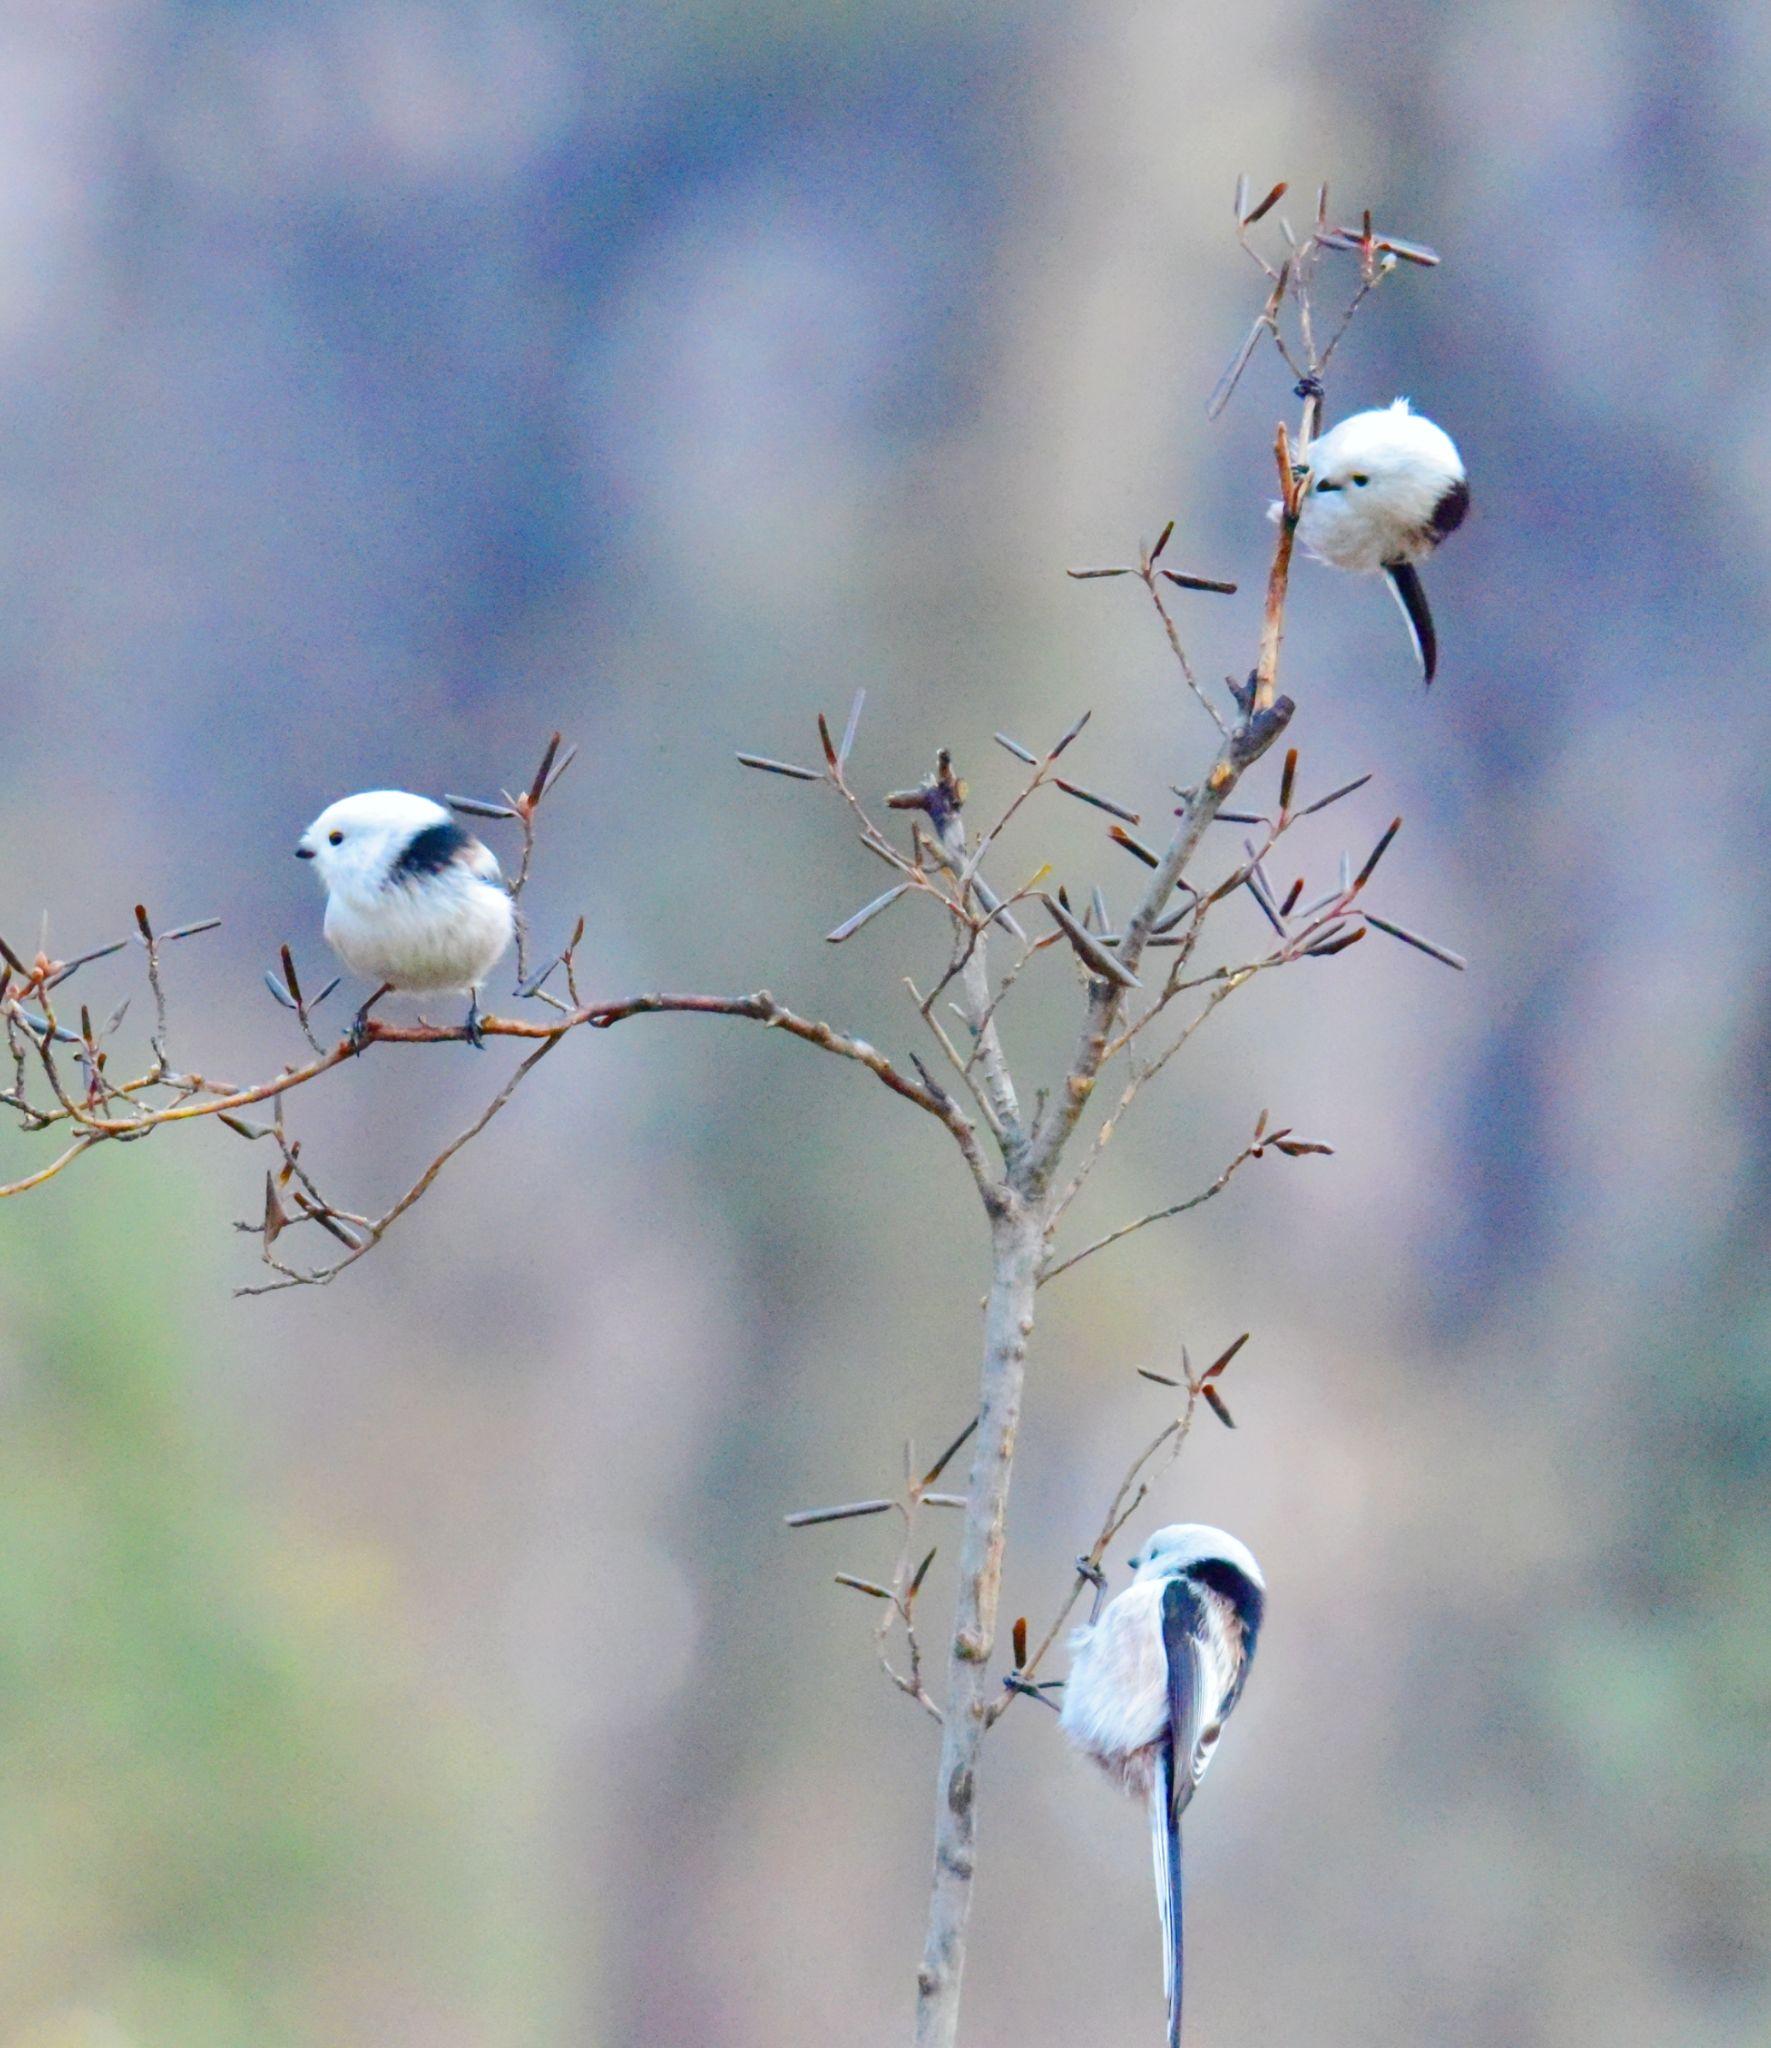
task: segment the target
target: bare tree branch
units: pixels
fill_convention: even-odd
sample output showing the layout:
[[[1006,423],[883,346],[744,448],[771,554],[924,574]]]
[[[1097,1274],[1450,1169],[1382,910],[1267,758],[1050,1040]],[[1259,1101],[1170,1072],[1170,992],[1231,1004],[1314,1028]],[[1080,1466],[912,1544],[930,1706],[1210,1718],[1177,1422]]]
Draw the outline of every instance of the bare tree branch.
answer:
[[[1088,720],[1086,712],[1042,755],[997,735],[1031,772],[991,825],[968,834],[965,787],[945,747],[922,783],[884,798],[886,811],[912,811],[906,848],[860,797],[850,769],[863,700],[857,693],[839,744],[819,717],[820,769],[758,752],[738,756],[748,770],[834,792],[863,850],[891,872],[885,891],[829,928],[832,944],[909,922],[875,923],[900,896],[939,911],[942,965],[906,985],[970,1109],[911,1052],[906,1062],[758,991],[747,995],[655,992],[590,1000],[578,986],[582,918],[565,947],[537,967],[526,912],[518,914],[516,1011],[478,1020],[479,1037],[513,1039],[525,1050],[490,1100],[378,1216],[335,1203],[286,1122],[289,1099],[371,1048],[465,1041],[469,1028],[369,1018],[361,1030],[328,1045],[313,1020],[335,983],[309,996],[288,947],[266,984],[302,1034],[309,1055],[247,1085],[176,1068],[170,1054],[167,948],[206,925],[158,932],[140,906],[134,916],[153,1004],[143,1071],[112,1078],[127,999],[102,1023],[65,986],[127,942],[54,960],[44,938],[30,960],[0,939],[0,1029],[13,1083],[0,1097],[27,1136],[55,1131],[56,1156],[0,1188],[0,1199],[40,1188],[92,1152],[212,1118],[247,1142],[272,1141],[261,1216],[247,1225],[272,1276],[242,1293],[328,1283],[374,1250],[567,1035],[651,1015],[722,1017],[758,1024],[858,1067],[945,1128],[964,1158],[988,1221],[991,1247],[976,1422],[919,1478],[907,1455],[903,1492],[791,1515],[795,1528],[897,1515],[896,1557],[880,1577],[839,1573],[841,1584],[881,1603],[874,1644],[887,1679],[941,1725],[930,1897],[914,2024],[917,2048],[955,2048],[976,1853],[982,1741],[1019,1692],[1040,1693],[1034,1677],[1108,1548],[1183,1447],[1200,1403],[1230,1423],[1217,1382],[1237,1345],[1195,1378],[1183,1352],[1185,1407],[1134,1460],[1055,1620],[1030,1655],[1019,1624],[1007,1686],[993,1676],[1009,1501],[1038,1287],[1141,1229],[1201,1207],[1270,1145],[1292,1157],[1328,1149],[1265,1125],[1208,1186],[1054,1259],[1055,1231],[1134,1102],[1236,990],[1273,969],[1336,957],[1375,930],[1454,969],[1458,953],[1364,907],[1364,895],[1401,822],[1390,825],[1358,868],[1344,855],[1338,884],[1308,903],[1302,874],[1287,888],[1267,864],[1290,827],[1352,793],[1366,777],[1297,807],[1295,751],[1286,758],[1273,814],[1230,808],[1239,785],[1284,732],[1294,707],[1277,689],[1301,492],[1323,405],[1323,372],[1361,308],[1397,262],[1432,264],[1433,252],[1392,236],[1332,226],[1323,190],[1311,230],[1270,261],[1252,235],[1286,190],[1279,184],[1251,207],[1246,180],[1237,188],[1235,234],[1264,277],[1264,302],[1211,403],[1224,404],[1266,339],[1286,366],[1303,408],[1295,441],[1281,423],[1272,442],[1280,507],[1254,656],[1225,713],[1202,686],[1170,605],[1172,590],[1231,593],[1233,585],[1166,566],[1173,519],[1133,565],[1070,572],[1081,580],[1137,578],[1146,592],[1183,681],[1218,726],[1218,749],[1201,781],[1186,790],[1165,846],[1133,807],[1056,771]],[[1030,880],[1006,900],[990,877],[1043,808],[1048,789],[1116,818],[1111,837],[1137,861],[1141,892],[1116,930],[1100,888],[1060,888],[1036,858]],[[1069,952],[1083,1016],[1062,1072],[1022,1091],[999,1030],[1005,1003],[1039,954]],[[934,1555],[918,1531],[922,1508],[962,1513],[944,1701],[928,1685],[917,1608]],[[522,899],[537,862],[536,814],[574,758],[557,732],[519,793],[448,799],[467,814],[514,825],[522,837],[510,893]],[[1246,895],[1272,930],[1265,952],[1201,969],[1196,963],[1216,909]],[[1357,255],[1359,285],[1326,346],[1318,346],[1314,281],[1337,252]],[[1107,1066],[1125,1055],[1124,1086],[1065,1183],[1061,1172]],[[1194,878],[1215,823],[1259,827],[1227,875]],[[936,1480],[975,1432],[965,1492],[934,1492]],[[1030,940],[1015,911],[1038,899],[1059,927]],[[292,1231],[321,1232],[324,1257],[304,1264],[289,1254]],[[1021,948],[999,980],[990,957],[999,928]],[[1159,1020],[1197,991],[1198,1009],[1164,1033]],[[965,1031],[958,1044],[936,1009],[947,992]],[[267,1104],[269,1123],[242,1114]]]
[[[1242,1165],[1260,1155],[1260,1147],[1252,1142],[1231,1160],[1212,1183],[1189,1198],[1148,1213],[1105,1234],[1041,1273],[1040,1285],[1047,1284],[1093,1255],[1154,1223],[1178,1217],[1202,1206],[1224,1190]]]
[[[362,1234],[353,1245],[348,1234],[341,1239],[349,1246],[344,1257],[320,1268],[298,1269],[278,1261],[266,1244],[262,1258],[280,1277],[273,1281],[235,1289],[237,1296],[254,1296],[278,1291],[292,1286],[327,1284],[376,1247],[390,1227],[422,1198],[446,1166],[507,1105],[525,1078],[559,1043],[558,1037],[545,1040],[514,1069],[507,1081],[476,1118],[443,1149],[385,1214],[373,1221],[351,1220],[362,1225]],[[322,1223],[335,1220],[329,1207],[314,1212],[312,1220]],[[341,1235],[335,1226],[332,1235]]]

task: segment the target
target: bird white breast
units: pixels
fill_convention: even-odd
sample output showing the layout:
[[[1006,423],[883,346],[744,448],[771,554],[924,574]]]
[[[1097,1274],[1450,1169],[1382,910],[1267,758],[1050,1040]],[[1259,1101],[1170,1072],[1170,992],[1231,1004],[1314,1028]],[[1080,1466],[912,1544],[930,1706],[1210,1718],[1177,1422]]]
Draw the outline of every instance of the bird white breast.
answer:
[[[1060,1722],[1068,1738],[1135,1796],[1147,1797],[1154,1777],[1156,1747],[1169,1729],[1168,1674],[1161,1615],[1165,1577],[1136,1578],[1106,1608],[1097,1624],[1077,1630],[1071,1638],[1071,1664],[1064,1691]],[[1212,1623],[1206,1638],[1207,1683],[1221,1703],[1234,1682],[1242,1634],[1229,1603],[1211,1589],[1201,1589]],[[1215,1722],[1218,1710],[1211,1708],[1204,1718]]]
[[[479,986],[508,947],[513,934],[513,906],[505,889],[456,866],[414,885],[394,884],[370,892],[329,895],[324,937],[354,973],[414,994],[465,991]]]
[[[1071,1663],[1063,1695],[1061,1725],[1072,1743],[1119,1780],[1129,1792],[1147,1795],[1153,1766],[1152,1751],[1168,1724],[1167,1666],[1161,1632],[1161,1580],[1136,1580],[1107,1605],[1097,1624],[1077,1630],[1071,1639]]]

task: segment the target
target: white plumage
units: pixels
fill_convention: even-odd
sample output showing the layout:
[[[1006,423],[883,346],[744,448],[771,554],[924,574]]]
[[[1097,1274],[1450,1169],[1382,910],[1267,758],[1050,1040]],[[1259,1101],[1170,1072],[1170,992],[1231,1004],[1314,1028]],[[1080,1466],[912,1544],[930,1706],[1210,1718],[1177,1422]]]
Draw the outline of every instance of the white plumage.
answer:
[[[1223,1728],[1241,1693],[1260,1627],[1265,1587],[1258,1565],[1244,1546],[1221,1530],[1189,1523],[1160,1530],[1137,1560],[1134,1580],[1094,1620],[1071,1637],[1072,1658],[1060,1718],[1068,1738],[1129,1792],[1149,1803],[1156,1882],[1164,1933],[1165,1991],[1172,2048],[1180,2043],[1182,1976],[1180,1819],[1212,1758]]]
[[[458,992],[473,996],[513,940],[514,910],[495,857],[486,846],[463,829],[442,805],[408,792],[384,790],[350,796],[327,807],[305,832],[296,850],[299,857],[312,860],[328,894],[323,935],[348,968],[386,990],[423,994]],[[477,1028],[477,1003],[470,1010],[470,1036]]]
[[[1463,520],[1470,502],[1464,462],[1451,438],[1436,424],[1414,413],[1405,397],[1386,408],[1352,414],[1308,446],[1302,458],[1308,470],[1297,530],[1299,543],[1317,560],[1351,573],[1385,573],[1401,607],[1429,683],[1436,669],[1435,636],[1416,568]]]

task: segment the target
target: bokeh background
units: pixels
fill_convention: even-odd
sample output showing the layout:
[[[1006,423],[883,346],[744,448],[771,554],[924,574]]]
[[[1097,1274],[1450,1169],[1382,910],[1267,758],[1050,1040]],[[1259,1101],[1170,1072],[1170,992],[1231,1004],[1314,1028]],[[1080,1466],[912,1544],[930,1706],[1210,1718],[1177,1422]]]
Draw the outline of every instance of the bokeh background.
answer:
[[[1387,287],[1343,354],[1330,412],[1408,392],[1464,442],[1479,510],[1431,573],[1446,656],[1427,698],[1382,591],[1302,570],[1286,658],[1308,784],[1379,772],[1306,846],[1319,870],[1403,811],[1382,901],[1471,956],[1462,978],[1378,939],[1229,1005],[1100,1174],[1078,1226],[1099,1228],[1208,1181],[1263,1106],[1339,1155],[1257,1165],[1209,1210],[1096,1261],[1052,1290],[1036,1341],[1006,1607],[1044,1617],[1164,1397],[1135,1374],[1255,1331],[1230,1381],[1239,1430],[1200,1432],[1152,1514],[1229,1521],[1267,1564],[1273,1616],[1247,1703],[1190,1824],[1195,2041],[1734,2048],[1771,2030],[1767,1431],[1766,453],[1771,24],[1748,4],[967,4],[568,6],[557,0],[11,0],[0,34],[0,931],[72,950],[126,930],[130,904],[227,922],[177,959],[175,1050],[208,1073],[262,1075],[296,1048],[258,978],[285,936],[319,976],[318,903],[287,850],[325,800],[372,783],[489,791],[524,774],[556,724],[585,747],[548,816],[532,911],[555,934],[585,909],[594,987],[770,987],[905,1052],[916,1043],[898,980],[940,953],[910,908],[837,953],[819,936],[879,884],[819,793],[737,772],[734,746],[805,755],[814,713],[869,690],[857,775],[897,787],[951,744],[984,803],[1014,786],[994,728],[1041,740],[1092,704],[1077,771],[1159,815],[1208,742],[1132,586],[1065,581],[1179,518],[1173,558],[1245,586],[1183,612],[1208,676],[1249,663],[1280,368],[1263,358],[1218,426],[1201,404],[1259,298],[1227,227],[1234,178],[1316,180],[1449,259]],[[4,2048],[778,2048],[901,2041],[921,1934],[932,1731],[871,1669],[866,1607],[830,1576],[886,1564],[882,1524],[786,1535],[785,1510],[891,1486],[906,1433],[932,1451],[970,1412],[983,1239],[969,1186],[941,1135],[854,1072],[739,1025],[661,1019],[565,1047],[378,1255],[330,1290],[240,1302],[263,1158],[216,1128],[117,1152],[0,1212],[0,2034]],[[1155,2039],[1159,1965],[1142,1824],[1023,1710],[991,1746],[966,2037],[977,2045]],[[374,1056],[299,1103],[310,1154],[373,1204],[467,1118],[509,1053]],[[1092,813],[1031,818],[1014,856],[1129,892]],[[1062,971],[1033,988],[1011,1031],[1029,1070],[1049,1069],[1069,1035]],[[8,1131],[0,1177],[43,1156]]]

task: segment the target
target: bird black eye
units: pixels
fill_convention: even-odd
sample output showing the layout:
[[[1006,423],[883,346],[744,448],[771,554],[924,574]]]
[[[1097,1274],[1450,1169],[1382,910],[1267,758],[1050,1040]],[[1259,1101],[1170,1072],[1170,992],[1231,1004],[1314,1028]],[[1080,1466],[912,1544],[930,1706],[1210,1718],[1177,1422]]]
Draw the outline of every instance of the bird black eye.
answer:
[[[1368,475],[1355,473],[1351,478],[1352,483],[1356,486],[1364,486],[1368,484],[1370,480]]]
[[[329,843],[334,846],[342,844],[345,835],[342,830],[334,829],[328,836]]]

